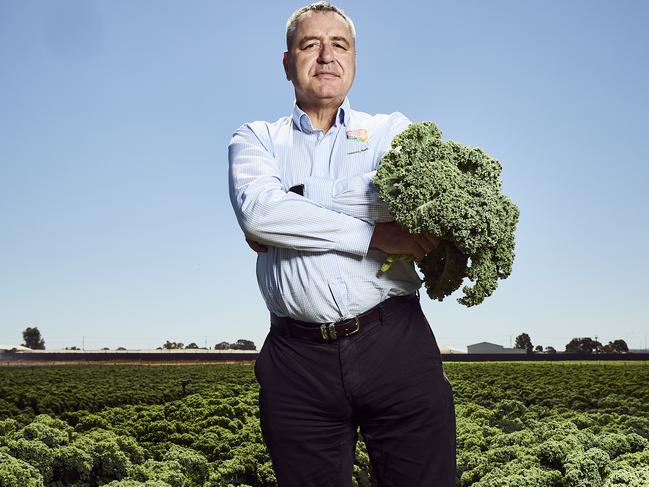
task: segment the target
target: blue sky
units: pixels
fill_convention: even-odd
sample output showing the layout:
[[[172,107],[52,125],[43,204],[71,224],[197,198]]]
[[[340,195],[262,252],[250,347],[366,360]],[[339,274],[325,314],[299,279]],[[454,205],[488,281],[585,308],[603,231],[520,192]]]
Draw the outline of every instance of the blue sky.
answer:
[[[0,343],[18,343],[26,326],[39,326],[49,349],[68,346],[149,348],[171,340],[204,344],[248,338],[260,347],[268,328],[267,313],[255,281],[253,252],[247,249],[227,196],[227,145],[232,132],[245,121],[276,119],[291,112],[293,90],[281,67],[285,20],[302,2],[247,2],[244,10],[234,2],[125,0],[0,1]],[[371,113],[402,112],[414,121],[433,120],[449,138],[482,148],[502,162],[504,190],[521,208],[514,273],[482,305],[468,309],[449,299],[441,303],[424,299],[423,308],[440,344],[458,347],[485,340],[508,346],[518,333],[527,332],[535,345],[552,345],[561,350],[573,336],[596,336],[603,342],[624,337],[632,348],[643,348],[649,336],[647,305],[649,178],[649,66],[647,62],[649,9],[645,1],[472,1],[448,2],[389,2],[349,1],[338,4],[355,20],[357,31],[357,76],[349,98],[354,108]]]

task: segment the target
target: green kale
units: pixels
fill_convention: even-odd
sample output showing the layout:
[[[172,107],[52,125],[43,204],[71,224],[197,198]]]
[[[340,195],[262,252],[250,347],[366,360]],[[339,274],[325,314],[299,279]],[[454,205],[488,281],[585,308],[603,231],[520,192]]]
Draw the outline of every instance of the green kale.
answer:
[[[501,164],[478,148],[472,148],[453,141],[442,141],[440,130],[431,122],[411,124],[406,130],[394,138],[390,149],[381,160],[374,182],[395,220],[413,234],[429,233],[442,238],[441,244],[418,263],[429,296],[440,301],[460,287],[464,278],[469,278],[475,285],[463,287],[464,296],[457,301],[464,305],[471,306],[479,304],[495,290],[498,278],[503,279],[511,274],[514,255],[514,233],[520,212],[509,198],[501,193]]]

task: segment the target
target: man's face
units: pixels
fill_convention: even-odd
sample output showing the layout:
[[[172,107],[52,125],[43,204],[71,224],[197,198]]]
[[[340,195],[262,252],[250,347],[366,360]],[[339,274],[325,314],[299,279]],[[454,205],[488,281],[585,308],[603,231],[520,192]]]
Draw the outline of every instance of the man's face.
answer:
[[[355,46],[351,31],[344,19],[337,13],[329,11],[323,12],[311,11],[301,15],[289,50],[285,52],[283,61],[287,79],[293,82],[298,103],[311,107],[328,105],[333,102],[341,103],[351,87],[355,74]]]

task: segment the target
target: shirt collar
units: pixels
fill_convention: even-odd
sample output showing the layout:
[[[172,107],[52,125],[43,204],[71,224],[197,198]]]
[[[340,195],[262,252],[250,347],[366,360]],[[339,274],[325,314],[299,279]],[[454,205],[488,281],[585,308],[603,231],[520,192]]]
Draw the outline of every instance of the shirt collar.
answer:
[[[299,108],[296,102],[294,102],[292,117],[294,125],[297,129],[305,133],[311,133],[315,131],[307,114]],[[336,119],[333,126],[337,126],[341,123],[346,126],[348,125],[350,116],[350,104],[349,100],[346,96],[338,110]]]

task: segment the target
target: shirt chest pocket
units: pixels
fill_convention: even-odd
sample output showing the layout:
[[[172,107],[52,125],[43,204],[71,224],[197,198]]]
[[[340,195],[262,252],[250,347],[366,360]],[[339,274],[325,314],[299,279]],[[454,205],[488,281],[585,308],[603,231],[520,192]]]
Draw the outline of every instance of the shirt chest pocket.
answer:
[[[346,140],[335,152],[336,163],[332,169],[332,178],[336,179],[349,177],[367,173],[376,169],[377,164],[375,160],[375,150],[370,144],[366,143]]]
[[[280,178],[286,191],[291,187],[303,183],[307,177],[314,177],[335,180],[365,174],[376,169],[376,146],[371,141],[347,139],[342,130],[334,140],[318,143],[302,135],[294,137],[294,144],[289,146],[281,147],[276,156],[280,165]]]

